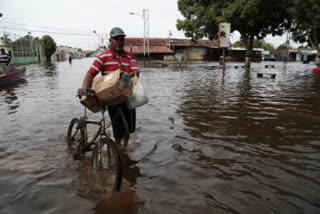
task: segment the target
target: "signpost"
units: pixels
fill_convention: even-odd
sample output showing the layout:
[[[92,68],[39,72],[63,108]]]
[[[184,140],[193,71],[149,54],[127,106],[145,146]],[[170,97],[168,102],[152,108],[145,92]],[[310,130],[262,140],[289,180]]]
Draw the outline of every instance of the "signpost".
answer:
[[[225,50],[230,47],[230,32],[231,24],[229,23],[220,23],[219,26],[219,35],[218,33],[219,41],[219,47],[222,48],[223,56],[222,60],[223,70],[223,74],[225,71]]]

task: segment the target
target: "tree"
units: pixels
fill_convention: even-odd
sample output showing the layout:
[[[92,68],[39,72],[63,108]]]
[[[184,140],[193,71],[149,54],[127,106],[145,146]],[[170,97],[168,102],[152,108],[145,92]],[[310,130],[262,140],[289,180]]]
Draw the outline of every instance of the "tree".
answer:
[[[285,50],[292,49],[291,45],[290,47],[290,42],[288,41],[280,45],[275,49],[278,50]]]
[[[243,47],[241,48],[245,47],[245,45],[243,41],[237,41],[231,45],[234,47]]]
[[[1,37],[1,39],[4,45],[10,45],[11,41],[12,42],[9,36],[9,34],[4,33],[4,35],[5,36]]]
[[[264,43],[263,41],[258,40],[254,40],[253,43],[253,48],[262,48],[262,47]],[[234,43],[233,46],[234,47],[245,47],[245,42],[243,41],[238,41]]]
[[[265,50],[271,51],[276,49],[274,47],[272,44],[268,43],[263,43],[262,48]]]
[[[44,35],[41,39],[41,41],[44,47],[44,51],[46,58],[46,59],[49,63],[51,60],[51,56],[56,50],[56,44],[54,40],[48,35]]]
[[[275,49],[273,45],[269,43],[267,43],[263,41],[258,40],[254,40],[253,44],[253,48],[263,48],[265,50],[273,50]],[[245,47],[245,43],[242,41],[237,41],[231,46],[236,47]]]
[[[293,18],[293,22],[291,30],[294,41],[302,43],[308,43],[308,45],[317,50],[317,58],[316,62],[320,67],[320,0],[291,0],[294,2],[288,10],[290,14],[291,14]]]
[[[207,37],[211,39],[217,38],[218,30],[218,24],[222,22],[227,22],[231,23],[231,32],[236,31],[240,32],[242,41],[244,42],[246,50],[246,68],[250,69],[251,58],[253,46],[253,42],[255,38],[259,40],[264,39],[268,34],[277,35],[281,35],[288,27],[291,20],[286,8],[290,5],[291,0],[231,0],[227,1],[223,0],[178,0],[178,7],[180,11],[185,18],[184,20],[177,20],[177,26],[178,30],[184,30],[187,37],[191,37],[193,39],[200,39],[203,37]]]

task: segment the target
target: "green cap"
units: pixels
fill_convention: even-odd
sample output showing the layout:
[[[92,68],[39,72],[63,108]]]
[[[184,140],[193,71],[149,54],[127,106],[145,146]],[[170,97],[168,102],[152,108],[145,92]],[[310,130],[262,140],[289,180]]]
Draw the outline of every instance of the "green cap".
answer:
[[[117,36],[126,36],[126,35],[122,29],[118,27],[114,27],[110,32],[110,38]]]

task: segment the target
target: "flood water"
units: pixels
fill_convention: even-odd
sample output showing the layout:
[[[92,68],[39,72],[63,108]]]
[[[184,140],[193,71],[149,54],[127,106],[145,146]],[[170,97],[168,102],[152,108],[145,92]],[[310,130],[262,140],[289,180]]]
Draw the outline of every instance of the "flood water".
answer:
[[[300,62],[290,63],[285,67],[282,62],[268,62],[253,64],[251,72],[247,73],[241,68],[235,69],[235,64],[229,63],[224,76],[217,63],[197,63],[181,69],[173,67],[157,68],[141,68],[141,80],[149,97],[149,104],[137,109],[137,129],[130,142],[126,152],[122,156],[124,178],[128,181],[131,187],[127,195],[114,203],[106,201],[97,206],[98,200],[90,196],[90,189],[83,189],[83,172],[89,167],[86,163],[73,160],[65,143],[68,124],[73,117],[80,117],[83,113],[83,108],[75,97],[77,88],[81,85],[83,77],[93,59],[73,60],[72,64],[62,62],[51,65],[27,65],[25,80],[11,86],[0,89],[0,213],[138,213],[263,213],[320,213],[320,76],[311,72],[312,64],[307,65]],[[256,77],[258,72],[276,73],[276,79]],[[264,64],[274,64],[275,68],[264,69]],[[100,114],[89,114],[89,118],[98,119]]]

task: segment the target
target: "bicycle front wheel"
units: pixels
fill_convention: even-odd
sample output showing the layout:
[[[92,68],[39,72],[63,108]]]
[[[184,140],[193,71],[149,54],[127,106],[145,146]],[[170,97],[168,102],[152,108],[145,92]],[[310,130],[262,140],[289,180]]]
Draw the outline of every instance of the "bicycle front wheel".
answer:
[[[80,124],[80,120],[77,118],[73,118],[70,123],[69,128],[68,126],[67,139],[68,148],[71,149],[80,149],[80,145],[83,141],[84,143],[84,133],[82,128]]]
[[[92,165],[95,177],[96,183],[100,188],[98,189],[104,189],[104,190],[108,189],[115,193],[120,191],[122,180],[122,172],[120,158],[116,143],[110,139],[103,138],[100,143],[97,143],[93,151],[92,158]]]

